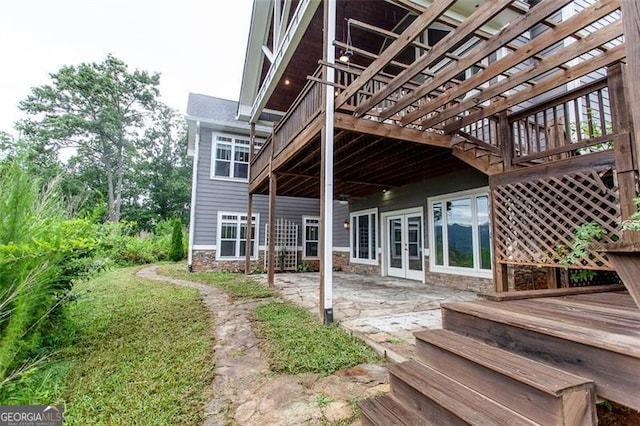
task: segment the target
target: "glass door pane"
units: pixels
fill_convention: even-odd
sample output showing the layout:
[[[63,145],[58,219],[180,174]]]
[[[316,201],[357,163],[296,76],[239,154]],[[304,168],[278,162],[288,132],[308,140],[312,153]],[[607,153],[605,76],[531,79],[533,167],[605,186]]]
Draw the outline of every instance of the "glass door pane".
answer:
[[[389,266],[392,268],[402,268],[402,218],[395,218],[389,220],[389,237],[390,247]]]
[[[422,238],[423,234],[422,229],[422,218],[419,216],[407,216],[407,231],[408,253],[408,269],[415,271],[422,271],[422,257],[423,245]]]

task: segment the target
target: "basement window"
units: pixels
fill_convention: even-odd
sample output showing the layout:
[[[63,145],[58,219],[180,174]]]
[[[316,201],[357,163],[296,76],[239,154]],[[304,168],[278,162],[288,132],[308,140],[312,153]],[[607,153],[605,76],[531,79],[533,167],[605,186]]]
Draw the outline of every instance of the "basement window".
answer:
[[[217,246],[216,259],[241,259],[245,257],[246,249],[247,213],[240,213],[218,212],[217,237]],[[251,258],[257,258],[256,230],[259,229],[259,215],[252,215],[252,221]]]
[[[492,259],[490,233],[488,188],[462,192],[429,199],[430,253],[430,271],[452,273],[491,278]]]
[[[303,254],[303,259],[318,259],[319,255],[319,235],[320,229],[319,224],[321,220],[317,217],[305,217],[303,219],[304,232],[303,237],[303,245],[304,249]]]
[[[378,264],[377,253],[377,217],[378,213],[377,209],[372,209],[350,213],[350,224],[351,234],[350,241],[351,253],[350,260],[355,263]]]

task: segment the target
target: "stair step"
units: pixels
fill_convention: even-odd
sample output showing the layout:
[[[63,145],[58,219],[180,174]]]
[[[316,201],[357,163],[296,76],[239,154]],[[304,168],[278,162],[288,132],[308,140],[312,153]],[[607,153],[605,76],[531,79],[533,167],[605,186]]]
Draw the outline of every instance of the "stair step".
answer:
[[[503,302],[495,302],[483,300],[470,302],[442,303],[443,328],[452,332],[469,337],[592,380],[596,385],[597,396],[635,409],[640,409],[640,351],[638,326],[640,319],[640,310],[620,307],[611,312],[611,304],[599,305],[588,301],[598,294],[559,298],[515,300]],[[626,294],[608,293],[605,300],[619,300],[620,304],[631,299]]]
[[[452,378],[519,413],[528,418],[545,425],[596,424],[594,383],[590,380],[467,337],[445,330],[432,330],[415,333],[416,343],[416,353],[419,359],[433,369],[446,372]]]
[[[389,394],[381,396],[375,397],[363,400],[358,403],[361,413],[362,425],[399,426],[409,425],[422,426],[429,426],[430,424],[416,413],[409,410]]]
[[[415,361],[408,361],[403,363],[390,366],[389,370],[392,393],[397,400],[401,400],[408,409],[415,411],[428,422],[440,425],[465,425],[469,424],[486,426],[495,425],[532,425],[539,424],[527,418],[436,370]]]

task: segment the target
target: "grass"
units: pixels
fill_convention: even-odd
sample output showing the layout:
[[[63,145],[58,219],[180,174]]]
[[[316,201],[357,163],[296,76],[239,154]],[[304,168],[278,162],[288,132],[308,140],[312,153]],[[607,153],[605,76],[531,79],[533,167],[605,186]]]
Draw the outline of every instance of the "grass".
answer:
[[[158,273],[162,275],[185,280],[193,281],[216,287],[226,292],[233,299],[257,299],[273,297],[276,292],[248,278],[241,274],[235,273],[213,272],[195,272],[189,273],[183,263],[176,264],[167,264],[163,265],[158,268]]]
[[[305,310],[292,304],[279,302],[273,302],[256,307],[254,312],[257,323],[257,334],[264,339],[264,349],[268,356],[271,370],[277,373],[296,374],[307,372],[319,373],[329,375],[341,369],[352,367],[364,363],[380,362],[381,358],[370,348],[357,338],[352,336],[335,326],[323,326]]]
[[[23,400],[12,403],[23,403],[31,396],[29,403],[65,404],[64,424],[141,424],[158,425],[171,424],[202,425],[204,417],[204,409],[213,375],[212,349],[213,340],[211,319],[196,290],[135,278],[135,268],[110,271],[88,282],[78,284],[74,290],[77,300],[68,305],[68,333],[76,334],[73,345],[61,350],[56,357],[36,370],[22,382],[16,384],[13,395],[24,395]]]

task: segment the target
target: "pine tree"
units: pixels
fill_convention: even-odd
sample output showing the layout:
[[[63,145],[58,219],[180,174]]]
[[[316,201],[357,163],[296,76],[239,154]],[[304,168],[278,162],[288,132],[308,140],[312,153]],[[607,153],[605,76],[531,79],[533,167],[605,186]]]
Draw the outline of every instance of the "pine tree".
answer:
[[[176,219],[174,221],[172,233],[171,244],[169,255],[170,260],[175,261],[181,261],[184,257],[183,237],[182,228],[182,224],[180,220]]]

